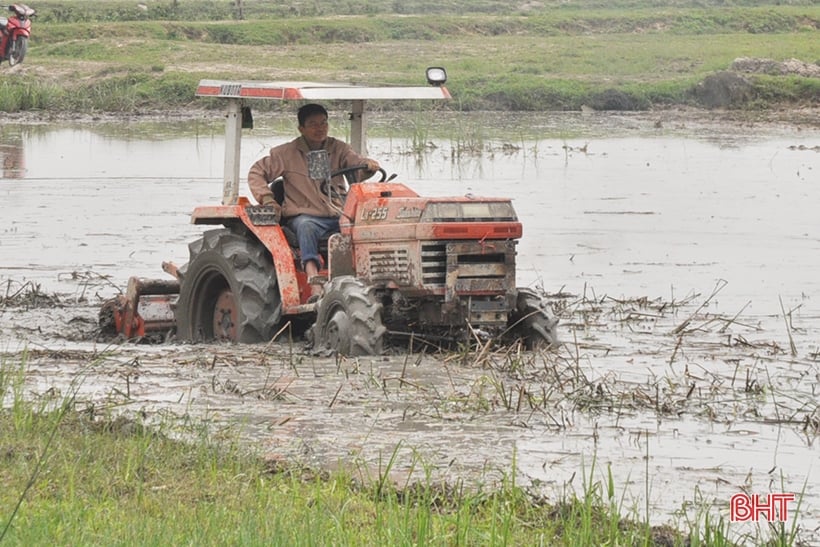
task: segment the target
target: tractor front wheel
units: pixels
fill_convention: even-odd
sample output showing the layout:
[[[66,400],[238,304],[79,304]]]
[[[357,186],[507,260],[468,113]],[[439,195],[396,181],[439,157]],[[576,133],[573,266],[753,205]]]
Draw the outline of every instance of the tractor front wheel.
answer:
[[[312,337],[314,350],[331,352],[346,356],[378,355],[382,353],[384,335],[386,330],[382,322],[382,305],[375,298],[372,293],[363,283],[351,276],[341,276],[331,280],[324,288],[324,293],[318,304],[316,322],[311,328],[310,337]]]
[[[522,340],[526,349],[531,350],[539,350],[559,345],[556,330],[558,320],[554,315],[548,303],[536,293],[528,289],[519,288],[516,308],[511,315],[508,324],[508,334],[514,338]]]
[[[275,269],[270,255],[264,247],[247,232],[239,233],[226,228],[205,232],[203,236],[189,245],[190,261],[181,270],[182,277],[176,314],[178,338],[189,341],[227,341],[243,343],[259,343],[271,340],[281,320],[282,310]]]

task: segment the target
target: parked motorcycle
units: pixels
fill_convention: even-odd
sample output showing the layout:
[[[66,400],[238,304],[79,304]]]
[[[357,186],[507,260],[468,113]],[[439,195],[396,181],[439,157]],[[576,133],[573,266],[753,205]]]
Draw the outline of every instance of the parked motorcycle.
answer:
[[[35,10],[24,4],[17,3],[8,6],[8,10],[13,14],[9,17],[0,17],[0,63],[4,60],[8,60],[10,67],[21,63],[26,55],[31,28],[31,19],[35,14]]]

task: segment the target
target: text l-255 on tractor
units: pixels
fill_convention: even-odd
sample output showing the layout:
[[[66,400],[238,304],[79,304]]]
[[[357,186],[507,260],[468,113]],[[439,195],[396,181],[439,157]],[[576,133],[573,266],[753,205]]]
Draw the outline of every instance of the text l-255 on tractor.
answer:
[[[100,312],[101,331],[130,338],[173,335],[184,341],[226,341],[250,343],[269,342],[286,323],[309,325],[306,335],[315,350],[352,356],[382,353],[386,340],[409,336],[416,340],[450,341],[495,338],[505,343],[520,340],[530,349],[557,344],[556,319],[548,303],[532,290],[516,287],[516,244],[523,231],[510,199],[483,197],[422,197],[401,182],[383,181],[351,184],[344,201],[339,233],[332,235],[326,243],[323,295],[316,301],[310,301],[310,284],[299,258],[299,251],[287,229],[278,223],[273,207],[256,205],[239,195],[239,155],[242,130],[252,119],[247,103],[256,100],[350,100],[351,146],[365,154],[365,101],[450,99],[444,69],[428,68],[428,87],[382,87],[280,82],[239,82],[202,80],[197,88],[197,96],[222,98],[227,102],[226,147],[222,205],[196,207],[191,217],[194,224],[218,226],[189,245],[189,261],[180,268],[165,262],[162,268],[176,279],[162,280],[130,279],[126,293],[105,303]]]

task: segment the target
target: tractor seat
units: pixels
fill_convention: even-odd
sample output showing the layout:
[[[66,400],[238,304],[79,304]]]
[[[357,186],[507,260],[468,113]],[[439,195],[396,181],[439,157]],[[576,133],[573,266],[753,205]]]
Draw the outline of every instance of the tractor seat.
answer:
[[[269,183],[268,185],[273,195],[274,199],[280,206],[283,204],[285,196],[284,187],[284,177],[279,177]]]
[[[269,183],[268,185],[272,192],[274,199],[278,205],[283,206],[285,194],[284,191],[284,177],[279,177]],[[299,246],[297,237],[294,231],[286,225],[280,223],[281,227],[289,245],[293,249],[298,249]]]
[[[268,184],[273,194],[274,199],[280,206],[283,205],[285,197],[284,184],[284,177],[279,177]],[[290,247],[296,252],[299,248],[298,240],[295,231],[285,224],[279,223]],[[325,262],[327,262],[328,239],[324,238],[319,241],[319,252]]]

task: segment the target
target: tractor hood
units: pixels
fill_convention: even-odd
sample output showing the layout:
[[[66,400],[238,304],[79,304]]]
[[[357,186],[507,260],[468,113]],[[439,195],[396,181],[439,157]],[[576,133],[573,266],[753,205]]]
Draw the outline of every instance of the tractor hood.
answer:
[[[358,238],[392,240],[414,237],[422,239],[450,238],[455,239],[508,239],[521,237],[522,230],[510,198],[478,197],[471,196],[430,198],[419,196],[402,184],[393,183],[354,184],[347,199],[344,216],[340,222],[343,233],[355,233]]]

